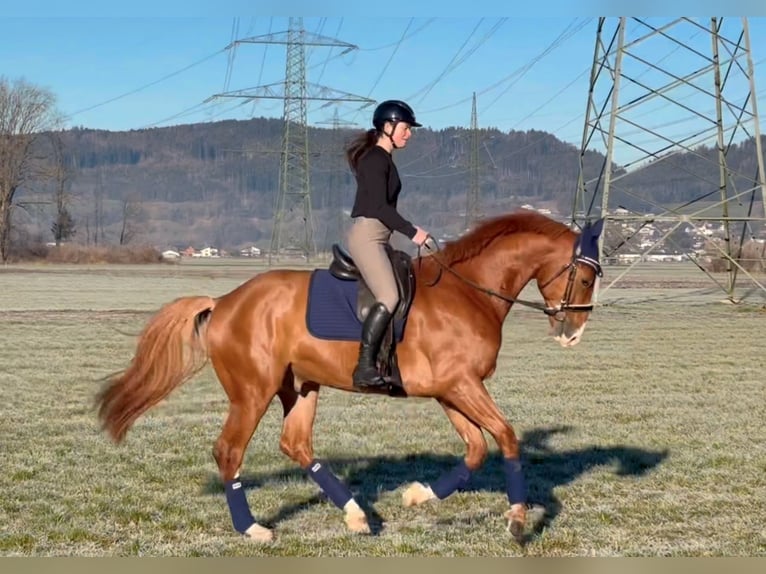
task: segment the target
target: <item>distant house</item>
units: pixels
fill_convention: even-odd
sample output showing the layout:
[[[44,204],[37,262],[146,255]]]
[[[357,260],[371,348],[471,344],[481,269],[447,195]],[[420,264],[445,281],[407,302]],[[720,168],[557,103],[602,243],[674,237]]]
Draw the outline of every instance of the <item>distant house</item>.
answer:
[[[162,258],[168,260],[173,260],[178,259],[181,257],[181,253],[178,252],[174,250],[166,250],[161,253]]]
[[[239,253],[241,257],[261,257],[261,250],[255,246],[251,246],[241,249]]]
[[[182,257],[183,256],[192,257],[195,255],[196,251],[193,247],[189,246],[181,252]]]
[[[199,256],[208,258],[209,257],[219,257],[218,249],[217,248],[209,247],[205,247],[199,252]]]

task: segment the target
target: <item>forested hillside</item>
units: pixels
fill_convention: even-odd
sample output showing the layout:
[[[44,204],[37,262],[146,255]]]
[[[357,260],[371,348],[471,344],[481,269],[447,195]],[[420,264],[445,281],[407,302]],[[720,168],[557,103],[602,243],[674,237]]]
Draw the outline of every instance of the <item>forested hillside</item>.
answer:
[[[210,245],[230,249],[253,243],[268,247],[279,180],[279,162],[283,124],[281,120],[260,118],[244,121],[226,121],[121,132],[73,129],[63,133],[64,145],[72,167],[70,189],[77,242],[116,243],[127,228],[132,242],[150,243],[161,248]],[[548,133],[537,131],[503,133],[494,129],[480,131],[480,171],[481,205],[485,213],[509,210],[528,202],[569,214],[578,175],[578,149]],[[436,131],[420,128],[406,149],[395,155],[405,185],[399,209],[419,225],[441,233],[456,233],[461,230],[469,180],[471,133],[467,129],[455,128]],[[350,208],[354,190],[353,179],[342,157],[343,147],[355,131],[311,128],[309,134],[311,191],[315,238],[319,248],[338,239],[338,211]],[[684,202],[716,188],[698,178],[700,174],[715,184],[719,178],[715,162],[706,162],[693,154],[685,154],[667,162],[658,162],[624,179],[620,186],[660,204]],[[18,228],[28,235],[49,241],[52,212],[45,207],[17,212]],[[729,154],[730,167],[751,177],[756,172],[751,140]],[[23,191],[22,201],[39,206],[49,190],[40,187]],[[651,210],[628,194],[619,201],[628,208]],[[604,158],[594,152],[586,158],[591,171],[597,171]],[[715,158],[715,150],[701,150],[700,154]]]

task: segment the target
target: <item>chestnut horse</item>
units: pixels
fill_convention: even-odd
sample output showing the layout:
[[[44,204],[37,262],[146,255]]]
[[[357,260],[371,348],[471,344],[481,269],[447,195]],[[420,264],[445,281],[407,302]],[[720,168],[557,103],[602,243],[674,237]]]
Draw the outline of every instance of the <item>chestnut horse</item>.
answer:
[[[406,396],[436,398],[467,447],[464,460],[430,485],[413,482],[402,495],[406,507],[444,498],[467,483],[471,474],[481,466],[488,452],[484,429],[494,438],[503,456],[509,509],[505,514],[511,532],[521,542],[528,508],[516,434],[482,383],[495,371],[504,320],[515,302],[545,311],[554,337],[564,348],[578,344],[592,309],[591,299],[600,270],[597,242],[603,220],[585,226],[579,234],[563,224],[531,211],[522,211],[488,220],[441,250],[413,259],[416,289],[401,342],[395,347]],[[137,418],[198,372],[209,358],[230,402],[227,419],[213,449],[235,530],[255,540],[270,541],[273,533],[252,517],[239,476],[246,448],[258,424],[275,395],[282,403],[284,415],[279,449],[306,471],[333,503],[343,510],[350,531],[369,533],[368,519],[346,486],[314,454],[311,440],[319,388],[324,385],[353,392],[351,375],[357,359],[358,342],[324,340],[311,336],[306,323],[310,270],[277,270],[264,271],[221,297],[195,296],[181,297],[163,307],[148,322],[138,340],[135,355],[126,370],[111,378],[98,394],[97,405],[104,430],[119,444]],[[545,303],[518,300],[519,292],[534,279]]]

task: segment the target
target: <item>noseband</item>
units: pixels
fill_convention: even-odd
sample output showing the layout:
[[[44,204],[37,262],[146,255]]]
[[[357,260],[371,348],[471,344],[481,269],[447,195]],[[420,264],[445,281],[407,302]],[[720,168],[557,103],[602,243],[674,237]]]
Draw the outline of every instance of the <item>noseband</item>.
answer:
[[[603,272],[599,263],[590,258],[581,255],[575,252],[572,257],[571,261],[568,263],[550,279],[540,286],[541,290],[551,283],[563,273],[569,269],[569,274],[566,288],[561,301],[556,307],[546,307],[542,309],[545,314],[551,316],[557,321],[562,322],[565,320],[565,313],[569,311],[576,312],[590,312],[593,308],[593,303],[583,304],[574,304],[570,303],[577,270],[577,264],[580,263],[587,265],[594,269],[595,272],[598,277],[603,277]]]
[[[599,262],[582,254],[578,246],[575,250],[570,261],[548,280],[540,286],[541,290],[550,284],[564,272],[569,271],[568,281],[561,301],[557,306],[551,307],[541,303],[507,296],[488,288],[484,287],[461,275],[442,261],[432,252],[430,256],[437,262],[440,267],[439,273],[434,281],[427,284],[431,286],[435,285],[441,277],[441,271],[445,270],[477,290],[512,304],[514,303],[543,311],[547,315],[560,322],[564,322],[566,312],[591,312],[594,304],[574,304],[570,303],[577,270],[577,265],[581,263],[589,266],[594,269],[598,277],[604,276]],[[436,251],[439,251],[438,243],[434,240]],[[420,261],[420,248],[418,248],[418,256]]]

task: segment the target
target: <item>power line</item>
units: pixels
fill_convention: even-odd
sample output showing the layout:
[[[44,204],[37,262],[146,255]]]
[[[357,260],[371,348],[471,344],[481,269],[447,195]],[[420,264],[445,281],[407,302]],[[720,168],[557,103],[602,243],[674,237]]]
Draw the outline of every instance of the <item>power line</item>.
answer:
[[[141,128],[155,127],[172,120],[189,115],[198,111],[203,112],[216,108],[218,104],[209,105],[212,99],[209,98],[199,103],[184,109],[175,114],[145,125]],[[329,62],[345,55],[347,53],[343,52],[338,54],[328,56],[328,59],[321,63],[305,67],[308,72],[320,66],[325,66]],[[208,121],[213,118],[221,116],[230,111],[241,108],[244,105],[240,103],[229,107],[224,108],[221,112],[214,114],[208,115]],[[264,50],[257,84],[260,85],[264,67],[264,62],[269,46],[270,45],[266,44]],[[250,117],[254,115],[259,102],[259,98],[253,98],[250,113]],[[269,32],[266,36],[270,35],[273,28],[273,18],[271,18],[269,25]],[[233,46],[236,43],[232,42],[226,48]]]
[[[433,172],[443,170],[450,167],[449,165],[439,165],[425,172],[412,174],[408,173],[401,173],[402,177],[433,179],[448,177],[452,177],[470,172],[470,168],[437,175],[428,175]],[[523,152],[540,143],[551,135],[547,133],[527,144],[527,145],[517,148],[510,152],[496,158],[497,159],[507,159],[515,155]],[[582,116],[579,115],[572,118],[557,128],[553,130],[554,133],[568,126],[578,120],[582,120]]]
[[[526,120],[532,117],[547,106],[564,92],[570,88],[585,75],[590,71],[586,69],[582,72],[571,81],[558,91],[550,98],[514,124],[513,129],[515,129]]]
[[[390,48],[396,46],[409,39],[417,35],[429,25],[437,19],[433,18],[429,18],[423,25],[416,29],[408,35],[406,35],[395,42],[390,43],[385,45],[372,48],[360,48],[360,52],[370,52],[382,50]]]
[[[223,50],[219,50],[182,68],[164,76],[156,80],[124,93],[104,101],[75,111],[66,117],[70,118],[74,116],[100,107],[141,91],[182,73],[211,59],[223,52]]]
[[[559,35],[559,37],[548,45],[542,52],[532,58],[526,63],[512,72],[512,73],[504,77],[487,87],[477,91],[476,95],[483,95],[501,86],[510,80],[520,75],[526,74],[528,70],[555,49],[561,45],[560,38],[572,24],[570,23]],[[422,111],[421,114],[428,114],[452,108],[471,101],[472,95],[450,104]],[[577,31],[583,28],[590,20],[590,18],[579,27]],[[569,34],[566,39],[568,39],[574,34]],[[489,106],[484,107],[485,111]]]
[[[458,59],[460,53],[474,35],[484,19],[482,18],[455,54],[451,60],[437,78],[430,83],[413,94],[410,98],[417,96],[420,92],[425,91],[418,101],[422,101],[440,81],[466,61],[483,45],[504,25],[508,18],[501,18],[481,37],[477,43]]]
[[[323,31],[327,21],[327,17],[321,17],[317,26],[315,33],[317,35],[321,35]],[[314,53],[315,50],[314,46],[307,51],[305,65],[308,66]]]
[[[414,20],[414,18],[410,18],[398,42],[395,44],[394,49],[390,55],[386,63],[378,75],[373,85],[367,93],[367,97],[369,98],[387,70],[391,63],[399,48],[402,44],[406,35],[406,33]],[[358,109],[354,114],[350,121],[355,121],[359,113]]]
[[[269,46],[270,45],[266,44],[263,51],[258,77],[256,84],[261,85],[262,81],[262,77],[265,66],[266,58],[268,51]],[[272,16],[269,20],[269,25],[267,35],[272,33],[274,17]],[[254,115],[257,104],[257,102],[253,100],[251,111],[251,115]]]
[[[411,18],[406,26],[404,31],[398,42],[396,44],[392,52],[372,86],[368,92],[366,97],[369,97],[377,86],[380,81],[390,65],[394,57],[403,43],[407,31],[411,25],[415,18]]]
[[[262,81],[262,77],[265,66],[266,57],[269,49],[269,44],[265,44],[260,66],[259,73],[257,81],[257,85],[260,85]],[[273,27],[273,22],[274,18],[272,16],[269,21],[269,25],[267,34],[271,34]]]
[[[426,97],[431,90],[452,68],[460,53],[465,47],[481,25],[485,18],[481,18],[474,27],[460,46],[446,66],[436,78],[425,86],[412,94],[407,96],[407,100],[414,100],[419,94],[423,93],[423,94],[418,101],[418,103],[422,101],[424,97]]]
[[[322,64],[322,68],[317,79],[317,82],[320,83],[324,75],[327,65],[332,59],[332,53],[330,52]],[[344,18],[340,18],[339,23],[333,36],[336,37],[339,35],[344,22]]]
[[[484,109],[485,111],[491,107],[502,97],[520,80],[540,61],[552,52],[575,34],[585,27],[590,20],[588,18],[572,31],[567,31],[574,24],[574,20],[566,29],[550,44],[546,48],[523,67],[513,81],[490,102]]]
[[[234,49],[229,52],[227,60],[227,66],[224,81],[223,91],[227,91],[230,83],[234,60],[236,53],[236,49]],[[235,17],[232,22],[231,41],[238,37],[239,22],[239,18]]]

